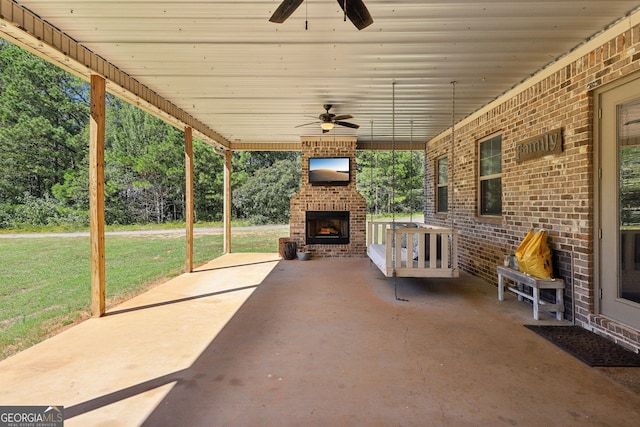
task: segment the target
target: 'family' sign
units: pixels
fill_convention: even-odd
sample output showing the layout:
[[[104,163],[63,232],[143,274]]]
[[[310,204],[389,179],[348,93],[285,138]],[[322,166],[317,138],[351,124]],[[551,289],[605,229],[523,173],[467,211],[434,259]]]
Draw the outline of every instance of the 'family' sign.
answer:
[[[516,144],[516,162],[521,162],[545,156],[551,154],[556,154],[562,152],[562,128],[558,128],[542,135],[531,138]]]

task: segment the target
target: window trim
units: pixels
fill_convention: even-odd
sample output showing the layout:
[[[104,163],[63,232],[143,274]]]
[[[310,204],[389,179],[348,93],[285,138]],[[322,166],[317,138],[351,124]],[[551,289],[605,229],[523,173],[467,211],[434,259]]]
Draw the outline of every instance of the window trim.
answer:
[[[487,219],[498,219],[503,217],[502,200],[501,201],[501,210],[500,214],[494,213],[487,214],[482,212],[482,183],[485,181],[489,181],[493,179],[500,178],[501,180],[500,193],[501,200],[503,196],[502,174],[503,170],[502,162],[503,156],[503,136],[502,132],[497,132],[478,140],[476,145],[477,149],[477,208],[476,213],[477,217]],[[500,166],[500,172],[498,173],[487,175],[481,175],[481,164],[482,160],[481,155],[481,145],[486,142],[487,142],[497,137],[500,137],[500,155],[501,159]]]
[[[449,171],[450,173],[449,164],[449,156],[446,154],[436,158],[435,173],[435,206],[434,206],[436,214],[448,214],[449,210],[449,190],[450,182]],[[447,180],[444,184],[440,182],[440,163],[443,159],[447,161]],[[447,192],[447,203],[444,210],[439,210],[440,201],[439,192],[440,188],[445,188]]]

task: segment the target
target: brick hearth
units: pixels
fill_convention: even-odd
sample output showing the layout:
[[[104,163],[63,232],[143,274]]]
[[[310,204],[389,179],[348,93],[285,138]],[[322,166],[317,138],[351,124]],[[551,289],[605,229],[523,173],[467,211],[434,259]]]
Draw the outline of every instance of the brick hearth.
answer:
[[[305,250],[311,252],[314,257],[366,257],[366,203],[364,198],[356,189],[356,137],[317,137],[302,137],[302,183],[300,192],[293,196],[290,202],[290,240],[296,242],[299,250]],[[350,211],[350,244],[305,244],[306,211]],[[310,157],[350,157],[351,175],[350,183],[345,186],[324,186],[310,185],[308,181],[309,166],[308,161]]]

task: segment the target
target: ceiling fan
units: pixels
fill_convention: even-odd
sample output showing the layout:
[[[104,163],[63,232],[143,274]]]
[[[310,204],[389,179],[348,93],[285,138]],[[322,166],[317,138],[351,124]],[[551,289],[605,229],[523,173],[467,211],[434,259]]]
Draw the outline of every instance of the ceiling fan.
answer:
[[[373,23],[373,20],[363,1],[361,0],[337,0],[345,15],[345,21],[347,17],[360,31]],[[278,23],[282,23],[302,4],[303,0],[284,0],[269,19],[270,22]]]
[[[336,115],[328,111],[332,108],[332,104],[324,104],[323,107],[326,111],[326,112],[319,115],[318,117],[320,121],[313,122],[300,125],[295,127],[300,127],[319,123],[323,133],[326,133],[333,129],[335,125],[358,129],[359,125],[352,123],[342,121],[344,120],[353,118],[353,115]]]

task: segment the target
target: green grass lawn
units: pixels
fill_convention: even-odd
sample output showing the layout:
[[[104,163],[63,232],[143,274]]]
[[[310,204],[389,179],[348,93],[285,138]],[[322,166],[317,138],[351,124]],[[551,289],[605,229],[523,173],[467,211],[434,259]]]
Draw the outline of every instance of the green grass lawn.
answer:
[[[88,237],[44,237],[36,238],[0,239],[0,360],[5,358],[42,340],[64,327],[90,317],[90,250]],[[106,263],[106,288],[107,306],[112,306],[142,292],[152,286],[184,272],[186,247],[184,234],[168,234],[164,235],[107,235],[105,241]],[[288,229],[269,228],[254,230],[234,230],[232,236],[232,252],[277,252],[278,238],[288,236]],[[222,255],[222,234],[196,234],[194,240],[194,264],[201,264]]]

